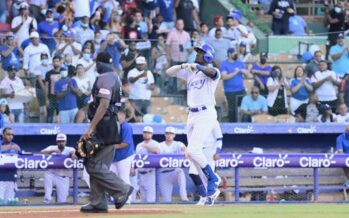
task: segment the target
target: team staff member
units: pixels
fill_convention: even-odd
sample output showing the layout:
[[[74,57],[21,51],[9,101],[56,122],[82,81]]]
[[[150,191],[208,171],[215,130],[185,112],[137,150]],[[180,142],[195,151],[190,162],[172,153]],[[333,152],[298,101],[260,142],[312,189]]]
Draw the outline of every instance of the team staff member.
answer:
[[[117,114],[118,114],[118,117],[120,125],[120,129],[121,138],[122,142],[118,144],[115,145],[116,151],[115,149],[115,154],[114,161],[111,165],[111,171],[113,172],[121,178],[125,183],[130,184],[130,177],[131,167],[134,156],[134,150],[133,131],[131,126],[126,120],[126,115],[124,110],[119,110]]]
[[[67,169],[48,169],[45,173],[44,188],[45,190],[44,203],[49,204],[52,198],[52,190],[54,185],[56,187],[57,197],[57,203],[63,203],[67,202],[67,198],[69,194],[69,178],[71,171]],[[72,158],[72,159],[76,159],[75,150],[74,148],[66,146],[67,142],[67,137],[64,133],[59,133],[56,137],[56,141],[57,145],[52,145],[47,147],[40,152],[42,154],[57,154],[66,155]]]
[[[84,139],[94,138],[100,143],[100,149],[92,157],[86,158],[84,163],[86,170],[90,176],[90,203],[81,207],[81,212],[94,213],[102,212],[103,213],[108,212],[108,204],[106,196],[106,191],[115,201],[115,205],[116,209],[120,209],[126,202],[133,190],[132,186],[128,185],[119,177],[109,170],[114,157],[115,151],[115,144],[119,143],[120,138],[116,115],[117,107],[114,105],[120,101],[121,85],[120,80],[113,71],[112,64],[112,59],[109,53],[105,52],[98,53],[96,61],[96,69],[99,74],[93,86],[92,93],[92,97],[93,101],[89,104],[88,116],[91,121],[89,127],[82,137]]]
[[[215,174],[203,152],[203,147],[205,142],[214,128],[215,122],[217,119],[217,113],[215,109],[215,91],[220,78],[220,72],[217,68],[209,67],[208,64],[212,63],[214,56],[214,50],[209,44],[205,44],[200,47],[194,47],[197,52],[196,59],[194,64],[183,64],[173,66],[166,71],[168,75],[177,77],[187,81],[187,98],[189,114],[187,122],[188,153],[197,168],[202,170],[207,178],[208,179],[207,192],[209,198],[214,201],[218,196],[220,192],[218,188],[220,181],[219,176]]]
[[[342,154],[343,153],[348,154],[349,152],[349,125],[347,125],[344,133],[343,133],[337,137],[336,142],[336,153]],[[343,168],[345,175],[347,179],[345,183],[346,186],[349,186],[349,168]]]
[[[179,188],[180,197],[182,201],[188,201],[187,195],[186,184],[186,180],[185,175],[183,169],[179,168],[160,168],[158,172],[160,173],[158,183],[159,181],[160,193],[162,196],[162,202],[172,202],[172,193],[174,184],[178,184]],[[170,126],[165,129],[165,141],[159,143],[160,150],[160,154],[185,154],[186,150],[185,146],[182,142],[174,140],[176,135],[176,131],[174,127]]]
[[[155,202],[156,198],[156,180],[155,169],[153,168],[140,168],[138,170],[139,182],[139,186],[142,199],[143,202]],[[150,126],[145,126],[143,129],[143,141],[136,145],[136,154],[146,155],[151,154],[159,154],[160,151],[158,142],[152,139],[153,133],[153,128]]]
[[[10,170],[5,170],[1,171],[0,184],[0,201],[1,199],[0,205],[3,204],[7,204],[9,199],[13,199],[15,196],[15,192],[17,176],[17,169],[12,169]],[[0,154],[3,154],[18,155],[21,151],[20,147],[15,143],[12,141],[14,136],[13,131],[12,129],[7,127],[3,129],[3,140],[1,143],[0,150]]]

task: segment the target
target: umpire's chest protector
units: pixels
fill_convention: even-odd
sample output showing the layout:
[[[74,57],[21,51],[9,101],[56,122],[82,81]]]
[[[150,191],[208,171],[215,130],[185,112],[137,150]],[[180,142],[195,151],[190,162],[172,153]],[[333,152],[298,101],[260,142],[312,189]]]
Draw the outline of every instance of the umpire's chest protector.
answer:
[[[102,119],[97,125],[95,130],[94,135],[103,146],[112,145],[120,143],[120,129],[119,124],[117,120],[117,108],[116,103],[120,103],[121,93],[121,86],[120,81],[116,75],[112,72],[104,73],[97,77],[92,89],[92,93],[93,101],[89,104],[88,113],[88,119],[92,120],[100,103],[100,99],[103,98],[110,99],[110,103],[108,108],[105,114]]]

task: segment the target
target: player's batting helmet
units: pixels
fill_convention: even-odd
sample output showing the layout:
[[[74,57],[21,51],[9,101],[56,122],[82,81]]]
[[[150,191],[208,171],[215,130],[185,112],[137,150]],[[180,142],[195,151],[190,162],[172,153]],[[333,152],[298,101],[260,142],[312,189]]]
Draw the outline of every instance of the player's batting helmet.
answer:
[[[197,47],[193,48],[197,51],[199,50],[203,52],[204,52],[204,61],[207,63],[211,63],[213,60],[215,51],[214,50],[211,46],[207,44],[203,44],[203,45],[199,47]]]

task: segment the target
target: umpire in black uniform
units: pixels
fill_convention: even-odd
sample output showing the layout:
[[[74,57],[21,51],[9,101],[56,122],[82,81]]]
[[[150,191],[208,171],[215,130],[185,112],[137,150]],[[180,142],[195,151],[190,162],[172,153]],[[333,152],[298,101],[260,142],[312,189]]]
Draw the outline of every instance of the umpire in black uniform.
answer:
[[[88,115],[91,122],[88,129],[81,138],[85,139],[94,138],[100,145],[99,150],[91,157],[85,159],[85,167],[90,176],[90,203],[81,207],[81,212],[93,213],[108,212],[108,207],[106,193],[113,197],[115,201],[115,205],[116,209],[120,209],[125,204],[133,190],[133,187],[127,184],[121,179],[109,170],[114,157],[115,149],[115,144],[119,143],[120,137],[116,114],[117,110],[116,103],[120,102],[121,92],[121,87],[120,80],[115,74],[112,69],[112,59],[108,52],[103,52],[98,54],[96,62],[97,71],[99,75],[96,80],[93,86],[92,93],[93,100],[89,105]]]

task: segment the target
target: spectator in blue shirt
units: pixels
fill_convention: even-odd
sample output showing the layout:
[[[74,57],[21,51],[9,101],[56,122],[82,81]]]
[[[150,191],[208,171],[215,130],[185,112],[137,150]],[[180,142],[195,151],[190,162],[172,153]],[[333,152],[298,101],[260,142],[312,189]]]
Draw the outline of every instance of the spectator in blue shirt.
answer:
[[[251,95],[246,96],[242,99],[241,108],[242,117],[241,121],[244,122],[251,122],[252,120],[252,116],[260,114],[266,114],[268,110],[267,103],[265,97],[259,94],[259,88],[255,86],[251,88]]]
[[[229,48],[227,52],[228,56],[228,59],[222,62],[220,66],[221,75],[223,82],[225,94],[228,102],[229,112],[229,122],[237,122],[237,108],[239,104],[237,100],[239,96],[245,96],[245,90],[243,82],[243,73],[246,67],[244,63],[240,60],[238,60],[238,55],[237,51],[233,48]]]
[[[121,127],[120,126],[121,141],[123,141],[119,144],[116,144],[115,147],[116,148],[115,153],[114,160],[111,166],[110,170],[113,172],[122,179],[125,183],[130,184],[131,184],[130,179],[130,175],[132,162],[134,157],[134,150],[133,131],[131,126],[126,120],[126,112],[122,109],[118,111],[118,119],[120,123]]]
[[[294,112],[299,106],[303,104],[308,103],[310,94],[313,90],[313,87],[309,78],[306,77],[303,67],[299,66],[297,66],[294,72],[294,79],[291,80],[291,82],[290,86],[292,95],[291,94],[290,105],[291,113],[294,114]]]
[[[349,125],[347,126],[346,127],[345,132],[340,135],[336,138],[336,153],[343,154],[343,153],[348,154],[349,152]],[[346,186],[349,186],[349,168],[343,168],[345,175],[347,179],[345,183]]]
[[[58,105],[60,120],[61,123],[72,123],[75,121],[75,117],[78,111],[77,102],[77,97],[81,94],[78,88],[77,84],[75,80],[68,77],[68,70],[64,69],[60,72],[61,79],[56,82],[54,88],[56,96],[58,100]]]
[[[345,38],[343,33],[339,34],[337,40],[337,44],[332,46],[330,49],[329,53],[332,60],[332,69],[339,77],[343,77],[346,72],[348,72],[349,66],[349,57],[348,48],[345,43]]]
[[[291,14],[290,12],[289,23],[289,31],[291,35],[300,36],[308,35],[307,34],[308,30],[307,29],[307,25],[305,21],[302,17],[295,14],[294,11]]]
[[[23,56],[23,49],[18,45],[14,39],[14,36],[12,32],[10,32],[6,35],[4,45],[0,46],[1,57],[1,61],[3,70],[8,70],[6,69],[10,66],[15,66],[18,70],[20,67],[20,57]]]
[[[260,90],[260,94],[264,96],[265,96],[268,94],[268,90],[266,85],[267,83],[268,78],[271,76],[272,66],[271,66],[267,64],[267,60],[268,56],[266,52],[261,52],[260,55],[260,62],[258,63],[253,64],[252,69],[251,67],[251,72],[253,75],[255,81],[254,85],[258,87]]]
[[[120,64],[121,52],[126,46],[126,45],[122,39],[116,34],[112,33],[110,33],[107,35],[106,42],[105,40],[102,44],[99,52],[103,52],[104,51],[108,52],[111,56],[113,61],[113,68],[117,71],[121,71],[122,69],[121,65]]]
[[[56,42],[54,38],[56,31],[57,33],[59,29],[59,25],[57,21],[54,21],[53,15],[53,11],[50,9],[48,9],[46,13],[46,20],[39,23],[38,27],[38,31],[40,35],[40,37],[43,43],[46,44],[49,49],[51,53],[56,49]]]
[[[1,198],[3,204],[7,204],[9,199],[13,199],[15,197],[15,193],[17,176],[17,169],[12,169],[8,170],[2,170],[1,172],[0,183],[0,200]],[[21,150],[19,146],[15,143],[12,141],[14,136],[13,131],[11,128],[5,127],[2,132],[3,140],[1,143],[0,148],[0,154],[16,155],[20,154]]]

